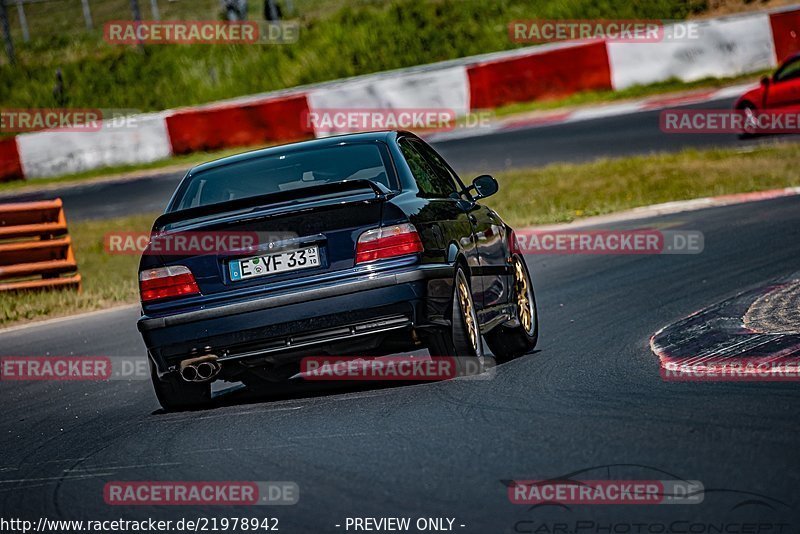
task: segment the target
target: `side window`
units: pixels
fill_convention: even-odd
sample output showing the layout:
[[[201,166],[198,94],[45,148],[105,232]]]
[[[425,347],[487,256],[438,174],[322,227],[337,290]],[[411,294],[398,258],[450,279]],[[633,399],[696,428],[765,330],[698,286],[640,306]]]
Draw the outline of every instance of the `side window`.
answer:
[[[420,150],[436,173],[440,180],[447,183],[448,195],[454,192],[459,193],[462,188],[459,179],[449,167],[439,154],[434,151],[431,147],[423,143],[415,142],[415,146],[418,146]]]
[[[776,76],[776,80],[780,82],[800,77],[800,59],[797,59],[785,65]]]
[[[449,173],[442,174],[440,170],[436,168],[432,161],[424,155],[424,146],[413,140],[404,138],[399,140],[398,144],[415,178],[421,192],[425,197],[436,198],[448,198],[452,193],[457,191],[457,188]]]

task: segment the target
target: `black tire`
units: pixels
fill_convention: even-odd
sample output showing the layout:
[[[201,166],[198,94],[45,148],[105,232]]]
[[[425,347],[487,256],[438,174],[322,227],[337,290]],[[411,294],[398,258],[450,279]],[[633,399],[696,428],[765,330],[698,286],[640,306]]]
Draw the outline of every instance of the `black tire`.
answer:
[[[753,138],[757,136],[757,128],[748,129],[745,125],[745,127],[739,135],[738,138],[744,140]],[[737,108],[737,110],[743,112],[746,116],[750,113],[754,114],[757,113],[757,109],[752,103],[746,102]]]
[[[428,340],[428,348],[432,357],[456,357],[456,371],[460,374],[482,372],[484,363],[484,351],[476,309],[473,302],[468,278],[462,266],[457,266],[453,281],[453,291],[450,308],[450,327],[441,329]]]
[[[486,335],[487,345],[494,355],[497,363],[503,363],[528,353],[534,349],[538,341],[539,329],[538,314],[533,287],[528,269],[523,258],[515,254],[513,258],[514,272],[514,294],[518,324],[514,327],[499,326],[495,328]],[[525,300],[528,304],[528,312],[529,320],[527,328],[523,316],[522,303],[520,299],[523,290],[526,296]]]
[[[177,372],[172,372],[160,377],[152,360],[150,360],[151,377],[157,399],[164,410],[169,411],[179,411],[200,408],[209,404],[211,400],[211,383],[193,383],[184,381]]]

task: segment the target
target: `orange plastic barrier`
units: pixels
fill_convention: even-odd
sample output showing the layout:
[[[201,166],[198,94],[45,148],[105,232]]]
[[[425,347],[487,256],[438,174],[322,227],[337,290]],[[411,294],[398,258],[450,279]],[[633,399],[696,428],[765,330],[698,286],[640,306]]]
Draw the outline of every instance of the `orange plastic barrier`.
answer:
[[[66,288],[81,290],[81,280],[70,239],[61,199],[49,201],[0,204],[0,291],[39,289]]]

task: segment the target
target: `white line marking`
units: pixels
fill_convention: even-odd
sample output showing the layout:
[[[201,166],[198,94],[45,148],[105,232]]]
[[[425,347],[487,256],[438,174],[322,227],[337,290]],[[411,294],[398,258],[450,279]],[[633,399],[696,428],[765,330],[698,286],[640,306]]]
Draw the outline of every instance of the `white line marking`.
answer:
[[[140,309],[140,304],[129,304],[127,305],[117,306],[105,309],[79,314],[38,321],[34,321],[23,324],[0,329],[0,336],[21,330],[24,330],[32,328],[47,327],[74,320],[83,320],[98,315],[116,312],[120,312],[124,310]]]
[[[113,475],[115,472],[104,472],[100,473],[79,475],[74,475],[51,477],[23,479],[0,480],[0,484],[7,484],[29,482],[42,482],[57,481],[78,479],[95,478],[101,476],[106,476]]]
[[[168,462],[166,463],[162,463],[142,464],[136,465],[114,466],[90,467],[83,468],[65,469],[64,472],[75,473],[80,472],[103,471],[107,470],[128,469],[145,468],[152,467],[173,466],[182,465],[178,462]]]

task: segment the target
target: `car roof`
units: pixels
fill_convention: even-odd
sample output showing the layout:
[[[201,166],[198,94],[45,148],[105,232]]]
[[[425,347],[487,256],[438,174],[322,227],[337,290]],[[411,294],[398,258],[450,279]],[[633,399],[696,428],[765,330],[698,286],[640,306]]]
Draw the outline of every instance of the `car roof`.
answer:
[[[401,133],[406,133],[393,130],[382,131],[364,132],[339,135],[285,144],[247,152],[218,159],[213,161],[200,164],[189,170],[188,175],[194,174],[236,163],[258,159],[263,157],[296,152],[319,148],[356,143],[375,142],[382,142],[389,143]]]

